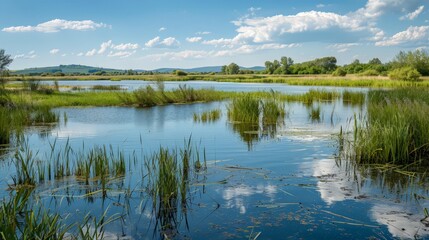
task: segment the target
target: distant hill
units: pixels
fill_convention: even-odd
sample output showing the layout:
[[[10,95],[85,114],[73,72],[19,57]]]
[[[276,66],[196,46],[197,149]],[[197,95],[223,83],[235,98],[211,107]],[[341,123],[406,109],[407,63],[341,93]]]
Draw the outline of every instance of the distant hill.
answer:
[[[13,74],[21,75],[27,75],[47,73],[51,73],[61,72],[65,74],[77,73],[80,74],[91,74],[97,72],[104,71],[107,73],[121,72],[125,72],[127,70],[104,68],[96,67],[81,65],[71,64],[73,65],[62,65],[56,66],[35,68],[31,68],[20,70],[12,71]],[[185,69],[186,68],[162,68],[151,70],[152,72],[167,73],[171,72],[174,70],[182,70],[186,72],[194,73],[201,72],[221,72],[221,66],[209,66],[205,67],[201,67]],[[264,67],[257,66],[248,68],[244,67],[240,67],[240,69],[252,70],[256,71],[260,71],[265,69]],[[139,72],[145,72],[149,70],[143,70],[133,70]]]
[[[47,67],[35,68],[30,68],[21,70],[13,71],[14,74],[18,74],[18,75],[22,74],[27,75],[31,74],[52,73],[61,72],[66,74],[75,73],[85,74],[89,74],[101,71],[104,71],[108,73],[111,72],[124,72],[124,70],[113,69],[96,67],[81,65],[77,65],[73,64],[71,65],[63,65]]]

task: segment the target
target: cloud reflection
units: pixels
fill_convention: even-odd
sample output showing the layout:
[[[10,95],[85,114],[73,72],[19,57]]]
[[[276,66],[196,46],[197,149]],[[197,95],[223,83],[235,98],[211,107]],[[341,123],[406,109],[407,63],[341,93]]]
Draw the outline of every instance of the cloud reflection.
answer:
[[[256,194],[262,194],[272,199],[278,191],[277,190],[277,186],[269,184],[265,185],[260,184],[255,187],[252,187],[244,184],[240,184],[240,185],[229,187],[224,190],[222,194],[224,200],[226,200],[226,205],[225,203],[226,208],[235,208],[239,209],[241,215],[246,213],[246,206],[245,202],[246,198]]]

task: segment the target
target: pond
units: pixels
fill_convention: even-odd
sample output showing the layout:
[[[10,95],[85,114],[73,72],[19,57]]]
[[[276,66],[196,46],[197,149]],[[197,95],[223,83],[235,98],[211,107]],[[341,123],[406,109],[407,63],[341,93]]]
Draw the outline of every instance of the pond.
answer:
[[[270,83],[271,84],[261,83],[243,83],[225,82],[203,81],[187,81],[183,82],[179,81],[163,81],[166,90],[177,89],[179,86],[184,84],[195,89],[210,88],[221,91],[240,91],[244,92],[265,91],[269,91],[272,89],[283,93],[296,94],[306,93],[311,89],[316,88],[313,86],[296,86],[284,84]],[[142,87],[145,87],[149,85],[156,86],[156,82],[152,81],[136,80],[124,80],[120,81],[100,80],[92,81],[62,80],[58,82],[61,91],[68,91],[74,87],[79,87],[83,89],[90,89],[94,86],[98,85],[109,86],[120,86],[121,89],[128,91],[132,91]],[[318,88],[330,91],[342,91],[346,89],[349,91],[367,91],[369,88],[348,87],[322,86]],[[42,84],[54,85],[54,81],[41,81]],[[10,82],[14,84],[18,82]]]
[[[103,107],[97,108],[59,108],[54,110],[62,117],[59,125],[41,129],[29,129],[25,135],[30,149],[43,159],[51,153],[51,146],[61,150],[68,145],[76,152],[84,152],[94,146],[107,146],[115,151],[120,150],[127,156],[132,156],[127,162],[127,172],[125,176],[109,180],[107,195],[100,194],[95,186],[89,187],[72,177],[59,180],[46,181],[34,190],[43,205],[64,216],[67,222],[79,222],[88,213],[97,216],[118,214],[121,218],[110,223],[106,229],[105,236],[109,239],[257,239],[363,239],[424,238],[429,237],[428,227],[420,220],[424,218],[423,208],[429,205],[423,198],[419,200],[414,196],[427,196],[426,186],[418,185],[405,177],[387,173],[381,175],[371,169],[355,167],[352,163],[338,159],[338,133],[352,127],[354,115],[363,113],[366,107],[346,105],[339,101],[331,103],[324,102],[307,105],[299,103],[285,104],[286,116],[274,126],[256,125],[245,125],[230,121],[227,116],[227,102],[219,102],[162,106],[150,108]],[[187,194],[182,203],[172,209],[157,211],[160,207],[153,202],[148,187],[151,181],[145,168],[145,157],[159,150],[160,146],[180,150],[190,140],[195,150],[205,156],[206,169],[195,172],[194,180],[189,183]],[[5,159],[0,169],[0,188],[6,189],[13,175],[14,166]],[[208,122],[195,121],[193,115],[215,109],[221,110],[221,118]],[[320,109],[320,115],[311,117],[310,112],[315,108]],[[7,196],[7,191],[3,189],[0,196]]]

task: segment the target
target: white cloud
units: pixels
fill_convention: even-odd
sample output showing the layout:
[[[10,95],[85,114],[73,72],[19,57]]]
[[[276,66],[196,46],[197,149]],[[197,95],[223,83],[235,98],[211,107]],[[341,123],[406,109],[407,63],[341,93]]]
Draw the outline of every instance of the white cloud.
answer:
[[[67,54],[63,54],[60,56],[65,57],[67,56]]]
[[[175,52],[167,52],[160,54],[154,54],[145,56],[152,59],[156,61],[160,61],[164,59],[167,59],[171,61],[189,59],[198,59],[218,57],[232,56],[236,55],[253,53],[257,51],[266,50],[271,50],[288,48],[299,47],[302,45],[298,44],[284,44],[268,43],[270,44],[254,45],[243,45],[239,47],[234,49],[215,51],[207,51],[187,50]]]
[[[37,57],[37,55],[36,55],[34,50],[31,51],[25,54],[18,54],[13,57],[13,59],[33,59]]]
[[[405,19],[413,20],[419,16],[423,11],[424,10],[424,6],[423,5],[421,6],[414,11],[407,14],[406,15],[401,17],[400,20],[407,20]]]
[[[134,51],[121,51],[115,52],[111,51],[108,55],[108,57],[115,57],[126,58],[136,53],[135,49]]]
[[[187,40],[186,41],[193,43],[200,42],[202,39],[202,37],[189,37],[185,39]]]
[[[413,9],[419,4],[420,0],[368,0],[364,8],[359,9],[356,13],[357,17],[362,16],[360,17],[369,18],[376,18],[380,16],[389,11],[391,12],[398,11],[405,11]]]
[[[139,48],[139,45],[135,43],[121,43],[123,44],[116,45],[112,45],[112,48],[116,50],[134,50]]]
[[[359,46],[362,44],[358,43],[336,43],[338,44],[333,44],[328,46],[328,48],[332,49],[336,49],[338,53],[343,53],[349,51],[351,47]]]
[[[60,50],[55,48],[55,49],[50,50],[49,53],[53,55],[57,54],[57,52],[58,54]]]
[[[83,54],[85,53],[81,52],[76,55],[79,57],[85,55]]]
[[[194,34],[199,35],[207,35],[212,33],[208,31],[204,31],[202,32],[197,32]]]
[[[167,28],[163,27],[162,26],[159,30],[159,32],[161,32],[167,30]]]
[[[60,19],[55,19],[42,23],[35,26],[15,26],[4,28],[3,27],[2,31],[7,32],[38,32],[49,33],[58,32],[62,30],[72,30],[81,31],[94,30],[98,28],[107,27],[107,25],[103,23],[97,23],[91,20],[75,21],[71,21]]]
[[[321,4],[317,4],[316,7],[319,8],[323,8],[327,5]]]
[[[88,57],[94,56],[97,52],[97,50],[95,49],[93,49],[89,51],[84,55]]]
[[[162,39],[158,36],[154,38],[145,43],[145,46],[149,48],[174,48],[179,46],[180,44],[181,43],[174,38],[175,37],[170,37],[163,39]]]
[[[392,46],[404,44],[418,44],[422,43],[422,42],[427,44],[429,41],[429,26],[421,26],[419,27],[411,26],[406,30],[398,33],[389,38],[386,39],[375,43],[376,46]]]
[[[100,45],[100,49],[98,50],[98,54],[104,54],[102,53],[106,52],[106,50],[112,46],[112,40],[108,40],[110,41],[104,42]]]

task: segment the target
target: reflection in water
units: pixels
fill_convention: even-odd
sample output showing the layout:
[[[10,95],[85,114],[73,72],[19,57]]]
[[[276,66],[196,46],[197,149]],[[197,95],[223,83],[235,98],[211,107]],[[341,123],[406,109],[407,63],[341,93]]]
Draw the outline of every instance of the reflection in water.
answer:
[[[283,125],[279,124],[265,124],[257,125],[249,123],[230,123],[232,130],[240,136],[241,140],[247,144],[249,152],[252,149],[254,144],[264,139],[272,139],[276,138],[278,129],[278,128]]]
[[[426,184],[422,184],[421,176],[412,177],[391,171],[386,172],[368,167],[357,167],[349,162],[330,159],[321,160],[313,161],[312,166],[312,175],[318,179],[317,185],[317,189],[323,201],[330,205],[334,205],[337,202],[348,200],[365,201],[371,201],[372,205],[370,212],[371,218],[380,224],[387,226],[388,230],[394,237],[403,238],[424,238],[429,236],[429,227],[421,222],[424,217],[424,206],[418,206],[423,203],[416,202],[416,196],[427,195]],[[414,206],[414,208],[406,207],[407,206]],[[387,203],[384,201],[392,201]]]
[[[421,220],[422,218],[420,214],[416,214],[411,211],[406,209],[403,205],[394,204],[376,204],[370,209],[371,216],[374,220],[381,224],[386,225],[388,229],[392,236],[396,238],[407,239],[418,239],[425,238],[429,237],[429,228],[422,223]]]
[[[246,209],[245,198],[257,194],[263,194],[271,198],[273,198],[277,192],[277,186],[269,184],[265,185],[260,184],[255,187],[253,187],[243,184],[239,184],[241,185],[226,188],[222,194],[223,199],[226,200],[225,204],[227,208],[236,208],[240,210],[240,214],[246,214]]]

